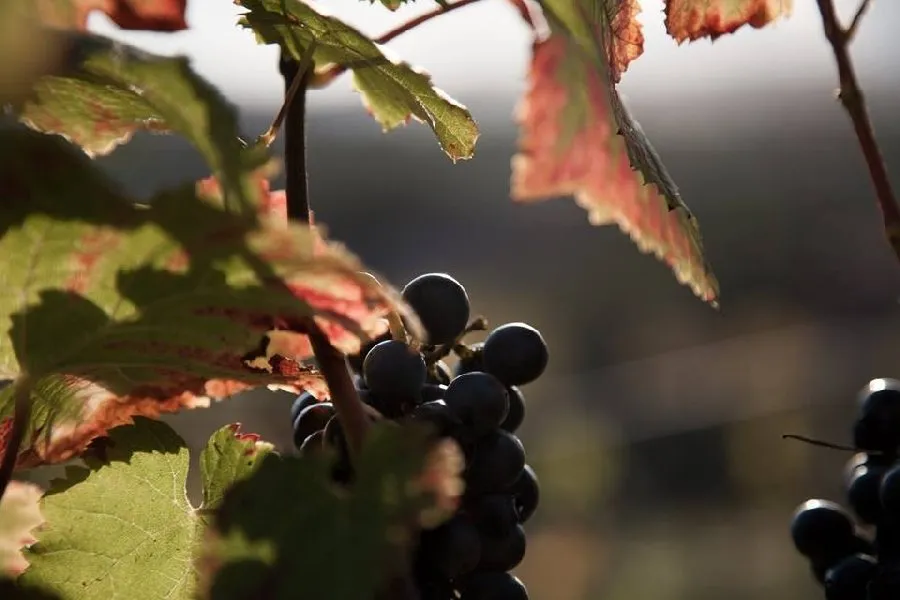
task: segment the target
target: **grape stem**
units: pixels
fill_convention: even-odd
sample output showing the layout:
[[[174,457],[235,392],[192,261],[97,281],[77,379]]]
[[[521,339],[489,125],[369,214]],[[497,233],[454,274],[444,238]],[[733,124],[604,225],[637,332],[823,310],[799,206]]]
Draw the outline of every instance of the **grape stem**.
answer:
[[[22,442],[30,419],[31,410],[30,391],[31,387],[27,378],[21,378],[13,384],[14,386],[14,410],[13,421],[9,438],[6,445],[0,467],[0,500],[3,496],[12,478]]]
[[[436,348],[424,355],[425,360],[428,365],[432,365],[441,359],[449,355],[456,347],[460,345],[465,336],[475,331],[485,331],[488,327],[488,321],[482,316],[478,316],[453,340]]]
[[[870,5],[870,0],[862,0],[848,28],[844,28],[839,22],[833,0],[816,0],[822,18],[824,33],[832,49],[837,65],[840,86],[838,97],[851,120],[874,187],[878,203],[882,213],[886,236],[896,256],[900,261],[900,212],[873,129],[848,49],[863,16]]]
[[[391,29],[373,40],[377,44],[384,44],[434,18],[475,3],[481,0],[459,0],[455,2],[442,4],[435,9],[420,15]],[[343,64],[333,64],[316,73],[311,85],[316,88],[325,87],[347,70],[348,66]]]
[[[855,452],[864,452],[862,450],[852,446],[837,444],[812,438],[806,436],[795,434],[783,434],[781,439],[787,439],[799,441],[812,445],[840,451]],[[864,451],[871,455],[878,455],[882,452],[874,451]]]
[[[284,124],[284,134],[286,182],[285,190],[288,219],[310,224],[310,210],[306,156],[306,90],[312,71],[293,59],[288,53],[282,52],[280,67],[286,90]],[[345,356],[334,348],[314,320],[308,319],[304,325],[320,370],[329,389],[330,398],[346,434],[351,456],[355,459],[361,449],[369,423],[349,371]]]

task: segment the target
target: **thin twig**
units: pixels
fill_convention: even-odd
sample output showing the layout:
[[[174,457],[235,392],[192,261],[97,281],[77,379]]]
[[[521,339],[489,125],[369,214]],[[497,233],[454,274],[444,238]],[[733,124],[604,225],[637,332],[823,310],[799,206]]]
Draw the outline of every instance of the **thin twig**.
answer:
[[[844,29],[839,23],[833,0],[817,0],[823,23],[824,33],[831,46],[837,65],[840,85],[839,98],[851,120],[869,171],[870,176],[883,217],[886,236],[896,256],[900,259],[900,211],[891,186],[886,169],[867,111],[864,100],[848,50],[849,41],[865,10],[868,1],[864,0],[850,29]]]
[[[14,411],[12,427],[0,465],[0,498],[1,500],[12,478],[18,458],[21,445],[28,427],[31,412],[30,383],[26,380],[20,380],[15,383],[14,396]]]
[[[797,434],[783,434],[781,439],[800,441],[812,445],[840,451],[855,452],[860,452],[863,451],[852,446],[842,445],[820,440]],[[874,451],[873,452],[869,452],[869,454],[880,454]]]
[[[848,44],[854,37],[862,18],[865,14],[871,4],[871,0],[862,0],[855,13],[850,25],[846,30],[845,39]]]
[[[310,212],[306,160],[306,138],[305,123],[307,83],[312,69],[302,70],[299,63],[283,51],[280,66],[285,81],[286,97],[295,89],[290,103],[286,101],[286,111],[284,124],[286,185],[285,190],[288,218],[295,221],[310,223]],[[329,388],[330,397],[347,437],[351,458],[355,459],[362,446],[369,422],[350,374],[345,356],[334,348],[311,318],[305,326],[320,370]]]
[[[480,1],[481,0],[459,0],[456,2],[443,4],[432,10],[416,17],[391,29],[373,40],[376,44],[386,44],[402,34],[411,30],[434,18]],[[323,70],[316,73],[312,85],[317,88],[324,87],[347,70],[348,66],[340,64],[333,64]]]
[[[257,142],[269,147],[275,140],[287,113],[287,109],[292,103],[301,85],[304,81],[304,77],[293,77],[292,81],[285,94],[285,97],[279,110],[268,129],[262,134],[258,138]],[[297,71],[303,73],[308,72],[312,67],[313,56],[317,43],[314,38],[307,48],[305,48],[300,60],[297,64]]]

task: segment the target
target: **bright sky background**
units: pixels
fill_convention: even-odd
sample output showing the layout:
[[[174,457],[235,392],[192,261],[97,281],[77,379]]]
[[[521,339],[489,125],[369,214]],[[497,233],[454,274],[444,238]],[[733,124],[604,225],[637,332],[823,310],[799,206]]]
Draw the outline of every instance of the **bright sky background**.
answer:
[[[626,96],[665,97],[666,102],[679,103],[724,92],[736,93],[768,87],[787,88],[813,80],[828,85],[835,80],[834,64],[823,36],[815,0],[796,0],[792,17],[760,31],[745,28],[716,42],[703,41],[678,47],[663,29],[663,0],[641,0],[644,10],[640,17],[646,38],[644,55],[628,69],[621,87]],[[510,98],[522,90],[531,41],[528,30],[505,0],[486,0],[438,18],[398,38],[388,46],[399,56],[431,72],[437,85],[457,98],[486,97]],[[236,102],[244,106],[275,108],[283,88],[277,69],[277,49],[256,44],[250,33],[234,26],[236,15],[244,10],[226,0],[189,0],[189,31],[172,34],[121,33],[102,15],[93,17],[90,24],[94,30],[159,53],[190,55],[196,69]],[[900,22],[900,0],[875,0],[853,47],[864,88],[889,86],[900,93],[900,45],[890,24]],[[356,0],[334,0],[316,4],[370,34],[380,34],[397,23],[436,6],[430,0],[419,0],[392,14],[380,5]],[[330,88],[315,94],[312,101],[323,108],[357,106],[358,100],[350,88],[347,76]],[[845,15],[852,14],[858,0],[837,0],[838,9]]]

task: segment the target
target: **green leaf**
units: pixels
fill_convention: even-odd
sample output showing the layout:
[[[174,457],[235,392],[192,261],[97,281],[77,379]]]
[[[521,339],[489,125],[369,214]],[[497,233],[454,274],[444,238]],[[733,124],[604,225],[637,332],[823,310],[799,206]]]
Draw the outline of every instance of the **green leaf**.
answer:
[[[415,483],[425,463],[425,438],[420,431],[381,422],[371,429],[357,466],[355,483],[349,489],[337,488],[330,480],[327,465],[312,458],[267,456],[252,476],[231,488],[216,515],[204,563],[212,567],[203,577],[210,585],[201,589],[205,596],[219,600],[254,598],[263,596],[288,600],[369,600],[382,579],[396,567],[401,551],[410,541],[407,525],[427,502],[421,486]]]
[[[226,206],[247,211],[258,202],[258,191],[249,175],[252,168],[259,165],[260,157],[252,156],[240,139],[235,109],[216,89],[193,71],[187,58],[154,55],[101,36],[59,31],[57,35],[67,45],[66,60],[36,82],[32,97],[18,107],[20,120],[38,131],[58,134],[78,145],[90,156],[106,154],[127,141],[139,130],[183,135],[195,146],[223,185]]]
[[[0,180],[6,193],[0,219],[0,265],[6,286],[17,293],[0,295],[0,326],[9,327],[9,337],[0,338],[0,378],[14,379],[26,373],[31,384],[32,417],[18,465],[23,466],[66,460],[111,427],[128,423],[133,415],[153,415],[204,405],[250,387],[276,385],[295,392],[311,387],[319,395],[327,393],[317,372],[298,364],[313,354],[301,323],[314,315],[333,345],[345,352],[357,352],[361,339],[379,334],[386,326],[382,319],[393,310],[403,310],[396,292],[380,287],[342,247],[324,243],[309,227],[239,217],[220,210],[200,192],[208,185],[190,186],[157,196],[149,207],[135,205],[102,176],[88,159],[59,138],[24,131],[0,133]],[[13,386],[0,390],[0,419],[11,419]]]
[[[200,456],[200,463],[203,492],[203,507],[219,507],[229,485],[233,482],[241,480],[251,475],[263,458],[274,449],[272,445],[261,440],[257,434],[240,433],[240,424],[234,424],[220,429],[212,436]]]
[[[472,158],[478,134],[477,125],[467,110],[433,85],[429,76],[406,63],[398,63],[387,58],[373,41],[357,30],[299,0],[240,0],[239,4],[250,11],[241,17],[241,24],[254,30],[265,44],[279,44],[299,60],[303,49],[315,39],[316,45],[314,57],[317,64],[337,64],[352,69],[354,85],[362,95],[364,104],[386,131],[405,123],[412,117],[425,123],[434,131],[443,150],[454,160]]]
[[[188,599],[193,597],[196,581],[194,561],[205,527],[200,515],[189,503],[185,489],[190,456],[184,442],[167,424],[138,417],[133,425],[113,429],[104,444],[84,456],[87,467],[67,467],[65,478],[54,482],[42,504],[47,523],[38,536],[38,542],[26,552],[32,564],[22,577],[24,583],[43,587],[71,600],[80,599],[129,600]],[[204,496],[209,498],[211,489],[221,490],[251,474],[259,455],[267,451],[235,434],[233,427],[227,426],[215,433],[204,451],[205,457],[243,455],[250,466],[204,470]],[[218,460],[219,465],[233,464],[230,459]]]
[[[705,257],[698,222],[682,199],[678,189],[652,145],[619,96],[615,86],[628,64],[642,53],[643,36],[636,18],[638,9],[635,0],[544,0],[543,6],[553,34],[534,43],[528,89],[520,108],[520,151],[513,160],[512,195],[516,201],[535,201],[573,194],[577,203],[587,210],[592,225],[615,223],[634,240],[641,251],[653,254],[670,266],[679,282],[687,285],[702,299],[717,307],[718,283]]]

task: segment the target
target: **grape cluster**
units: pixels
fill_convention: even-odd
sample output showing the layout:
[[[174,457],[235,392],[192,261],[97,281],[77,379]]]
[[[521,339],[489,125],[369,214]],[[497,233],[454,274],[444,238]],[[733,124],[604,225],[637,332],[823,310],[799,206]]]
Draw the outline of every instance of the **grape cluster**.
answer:
[[[853,429],[854,447],[861,451],[850,460],[846,470],[846,500],[850,510],[827,500],[808,500],[797,509],[791,524],[791,534],[797,550],[810,560],[814,576],[824,586],[826,600],[900,600],[900,381],[889,379],[874,379],[860,391],[859,412]]]
[[[482,344],[464,344],[464,335],[477,328],[470,324],[470,303],[465,288],[453,278],[443,273],[429,273],[415,278],[406,285],[401,294],[417,314],[427,335],[427,343],[416,349],[388,333],[366,345],[359,354],[348,358],[361,400],[372,409],[373,418],[419,422],[430,426],[440,438],[452,438],[465,454],[465,493],[457,512],[441,525],[421,532],[414,557],[414,575],[422,600],[528,600],[525,585],[509,572],[523,560],[526,548],[525,524],[538,506],[539,488],[537,477],[526,461],[524,446],[515,434],[525,416],[525,398],[520,387],[539,378],[548,364],[548,349],[539,331],[523,323],[509,323],[491,330]],[[294,444],[305,454],[328,446],[339,450],[333,477],[344,482],[353,478],[344,438],[333,406],[304,393],[293,403]],[[454,352],[460,360],[452,370],[443,359]]]

